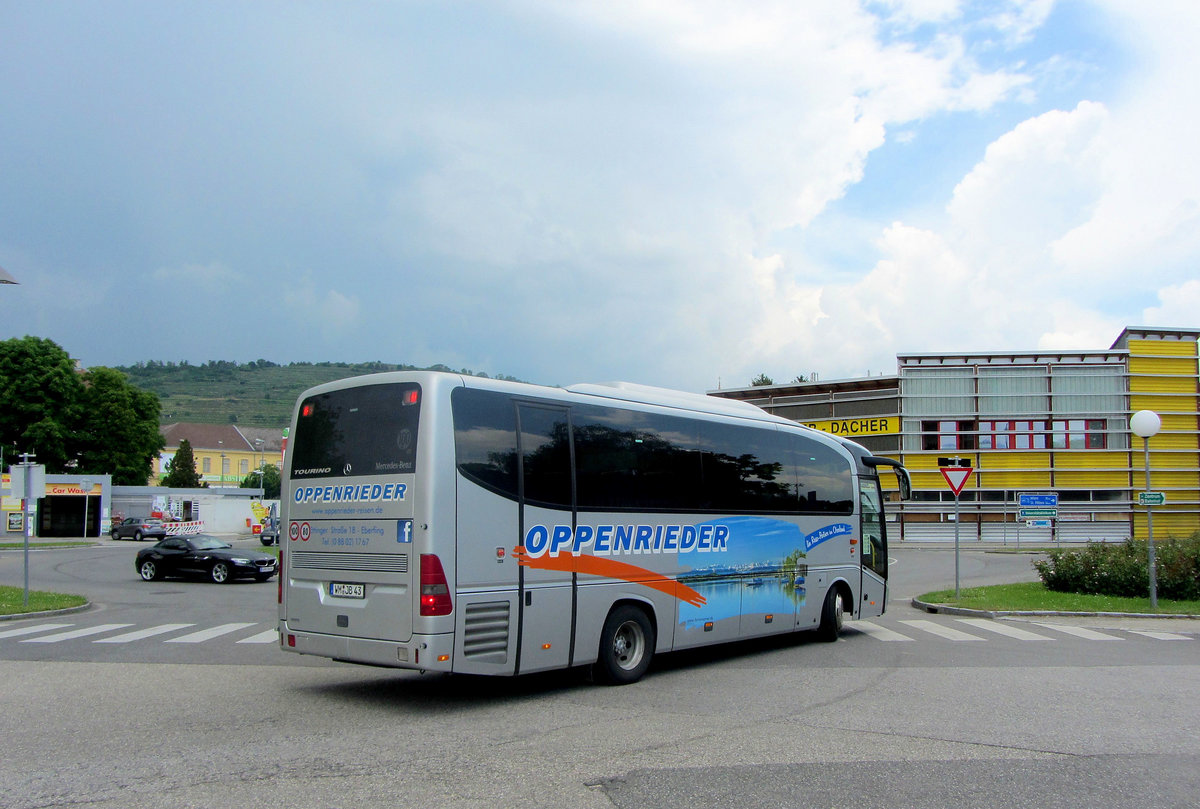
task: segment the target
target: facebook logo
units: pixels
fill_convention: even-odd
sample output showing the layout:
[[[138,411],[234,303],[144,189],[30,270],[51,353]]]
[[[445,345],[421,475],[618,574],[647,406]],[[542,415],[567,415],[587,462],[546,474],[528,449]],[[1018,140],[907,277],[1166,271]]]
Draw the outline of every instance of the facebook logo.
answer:
[[[412,543],[413,520],[399,520],[398,524],[397,539],[398,543]]]

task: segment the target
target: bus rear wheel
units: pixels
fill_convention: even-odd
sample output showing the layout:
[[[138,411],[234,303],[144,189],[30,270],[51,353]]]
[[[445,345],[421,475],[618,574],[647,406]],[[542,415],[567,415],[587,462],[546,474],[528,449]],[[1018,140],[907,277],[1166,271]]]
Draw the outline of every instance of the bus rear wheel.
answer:
[[[837,641],[844,623],[844,604],[842,595],[838,587],[831,587],[828,592],[822,608],[821,620],[816,633],[819,640],[829,642]]]
[[[621,685],[635,682],[641,678],[649,668],[654,652],[656,638],[653,626],[643,610],[630,605],[620,605],[611,612],[605,622],[600,641],[599,656],[595,669],[599,679],[614,685]]]

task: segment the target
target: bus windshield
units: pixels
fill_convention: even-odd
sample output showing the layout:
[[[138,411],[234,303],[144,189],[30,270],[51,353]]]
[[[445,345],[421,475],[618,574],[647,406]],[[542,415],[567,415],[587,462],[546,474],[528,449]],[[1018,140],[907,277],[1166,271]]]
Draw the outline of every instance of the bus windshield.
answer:
[[[311,396],[300,404],[293,441],[291,477],[295,479],[414,473],[416,469],[417,432],[420,410],[420,386],[414,383],[358,386]]]

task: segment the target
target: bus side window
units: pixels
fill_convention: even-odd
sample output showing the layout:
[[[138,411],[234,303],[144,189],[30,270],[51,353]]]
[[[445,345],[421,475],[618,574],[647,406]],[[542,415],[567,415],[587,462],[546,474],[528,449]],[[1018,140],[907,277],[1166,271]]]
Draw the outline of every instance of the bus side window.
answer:
[[[545,507],[572,508],[572,492],[571,440],[566,408],[552,409],[523,404],[519,408],[520,440],[525,501],[531,504]]]
[[[459,387],[452,393],[452,409],[454,418],[456,463],[459,471],[466,477],[498,494],[514,500],[518,498],[517,443],[515,410],[511,398],[501,393]]]

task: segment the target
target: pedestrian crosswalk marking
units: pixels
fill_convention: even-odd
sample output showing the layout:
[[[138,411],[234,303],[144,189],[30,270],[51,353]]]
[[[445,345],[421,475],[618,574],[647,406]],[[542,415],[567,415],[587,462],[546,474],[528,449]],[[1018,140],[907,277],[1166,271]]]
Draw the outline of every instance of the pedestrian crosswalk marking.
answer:
[[[899,623],[907,625],[955,642],[983,641],[983,638],[961,631],[957,629],[928,620],[903,620]]]
[[[99,634],[134,625],[127,623],[119,624],[105,624],[67,631],[47,636],[25,639],[21,643],[51,643]]]
[[[192,633],[176,638],[167,639],[165,642],[170,643],[199,643],[255,625],[254,623],[230,623]]]
[[[851,628],[867,634],[876,639],[881,641],[896,642],[910,642],[914,639],[865,620],[854,621]]]
[[[240,644],[256,644],[277,643],[279,639],[279,634],[277,629],[271,629],[236,642]]]
[[[96,639],[94,643],[127,643],[187,628],[195,625],[190,623],[183,623],[179,624],[166,624],[126,633],[108,638]]]
[[[22,627],[17,629],[0,631],[0,639],[15,637],[46,631],[51,631],[57,629],[64,629],[73,625],[71,624],[46,624]]]
[[[1151,638],[1158,640],[1169,641],[1183,641],[1192,639],[1190,637],[1174,633],[1145,630],[1130,629],[1128,631]]]
[[[172,623],[155,625],[98,638],[93,637],[136,626],[129,623],[112,623],[81,627],[68,623],[45,623],[0,630],[0,643],[7,639],[20,644],[49,644],[82,639],[98,644],[125,644],[151,639],[164,643],[200,644],[256,627],[260,631],[231,641],[237,644],[256,645],[278,644],[279,636],[276,626],[262,631],[263,622],[236,622],[217,625],[174,637],[166,636],[195,627],[195,623]],[[895,625],[955,642],[976,642],[994,639],[996,635],[1022,641],[1059,640],[1062,634],[1086,641],[1124,641],[1127,635],[1136,635],[1159,641],[1180,641],[1195,640],[1195,636],[1147,629],[1123,629],[1107,628],[1103,631],[1082,627],[1041,621],[1030,622],[1027,626],[1051,631],[1047,636],[1001,621],[978,618],[954,618],[950,624],[926,619],[898,620]],[[861,633],[875,640],[886,642],[911,642],[918,639],[879,623],[862,620],[847,623],[848,633]],[[961,630],[960,626],[981,630],[985,637]]]
[[[1119,641],[1123,638],[1082,627],[1036,622],[1036,625],[1084,639],[1090,640],[1107,641]]]
[[[1047,641],[1051,638],[1004,623],[982,618],[959,618],[958,621],[986,631],[992,632],[1023,641]]]

